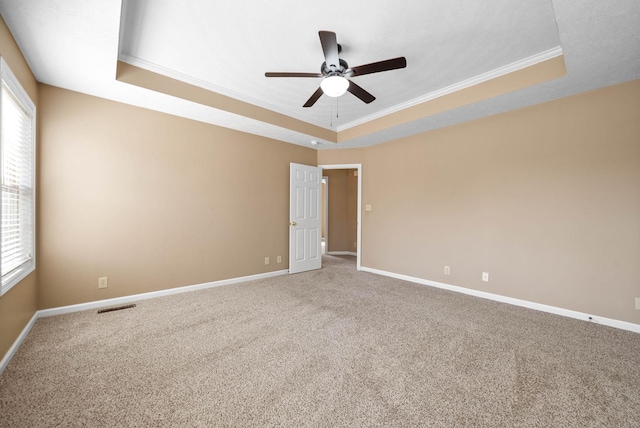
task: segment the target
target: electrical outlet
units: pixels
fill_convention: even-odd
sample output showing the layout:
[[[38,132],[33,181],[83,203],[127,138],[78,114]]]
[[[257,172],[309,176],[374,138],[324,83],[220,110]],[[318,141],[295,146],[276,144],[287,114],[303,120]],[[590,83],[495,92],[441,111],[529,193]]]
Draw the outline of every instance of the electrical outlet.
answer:
[[[278,255],[280,256],[277,256],[277,263],[282,263],[282,256]]]
[[[636,297],[635,300],[635,306],[636,310],[640,310],[640,297]]]
[[[353,246],[354,249],[357,248],[357,242],[355,242],[354,241]]]
[[[270,259],[269,257],[265,257],[264,261],[265,263],[265,265],[269,265],[270,263]]]
[[[98,280],[98,288],[100,289],[107,288],[108,286],[108,277],[99,277]]]
[[[444,266],[444,274],[446,275],[450,275],[450,266]]]
[[[489,281],[489,273],[487,272],[483,272],[482,275],[482,281],[487,282]]]

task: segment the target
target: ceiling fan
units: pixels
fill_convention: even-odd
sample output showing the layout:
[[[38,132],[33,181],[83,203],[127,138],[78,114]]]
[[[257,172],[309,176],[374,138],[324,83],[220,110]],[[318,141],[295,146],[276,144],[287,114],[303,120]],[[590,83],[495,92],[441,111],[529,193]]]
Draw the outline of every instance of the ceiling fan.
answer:
[[[319,31],[320,40],[326,61],[321,64],[321,73],[287,72],[266,72],[265,77],[289,77],[322,78],[320,86],[302,107],[312,107],[323,93],[331,97],[338,97],[348,91],[367,104],[375,100],[374,96],[348,78],[374,73],[398,69],[406,67],[406,59],[402,57],[381,61],[350,68],[346,62],[338,56],[342,49],[338,43],[334,32],[326,31]]]

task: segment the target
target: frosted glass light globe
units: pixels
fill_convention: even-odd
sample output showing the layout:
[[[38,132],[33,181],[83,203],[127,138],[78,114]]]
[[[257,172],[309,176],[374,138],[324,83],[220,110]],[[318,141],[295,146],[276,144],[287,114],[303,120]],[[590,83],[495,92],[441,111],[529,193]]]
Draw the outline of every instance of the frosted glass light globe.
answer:
[[[332,97],[338,97],[344,94],[347,90],[349,85],[349,81],[345,78],[341,76],[333,75],[335,76],[330,76],[323,79],[320,85],[325,95]]]

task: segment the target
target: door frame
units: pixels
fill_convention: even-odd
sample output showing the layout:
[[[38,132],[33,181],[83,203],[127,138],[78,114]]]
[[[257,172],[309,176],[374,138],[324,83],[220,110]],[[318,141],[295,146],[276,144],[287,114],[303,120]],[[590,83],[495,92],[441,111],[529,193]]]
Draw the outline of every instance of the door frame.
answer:
[[[325,183],[324,184],[324,191],[325,189],[323,205],[324,203],[324,209],[322,214],[323,216],[323,223],[322,227],[324,228],[325,232],[324,242],[325,246],[325,255],[328,250],[328,212],[329,198],[328,194],[329,190],[329,177],[324,175],[323,174],[322,179]]]
[[[328,164],[326,165],[317,165],[324,170],[356,169],[358,173],[358,178],[357,182],[358,186],[357,197],[357,237],[356,260],[356,270],[361,270],[362,231],[361,230],[362,202],[362,164]],[[327,239],[328,237],[328,229],[327,231]]]

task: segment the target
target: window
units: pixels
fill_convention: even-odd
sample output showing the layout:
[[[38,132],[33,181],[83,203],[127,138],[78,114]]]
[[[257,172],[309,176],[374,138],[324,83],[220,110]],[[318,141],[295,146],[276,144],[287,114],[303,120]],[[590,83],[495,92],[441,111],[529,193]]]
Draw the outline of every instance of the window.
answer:
[[[2,204],[0,212],[1,231],[0,250],[0,263],[1,277],[0,296],[35,269],[35,106],[8,67],[4,59],[0,58],[1,89],[0,106],[0,158],[2,197]]]

